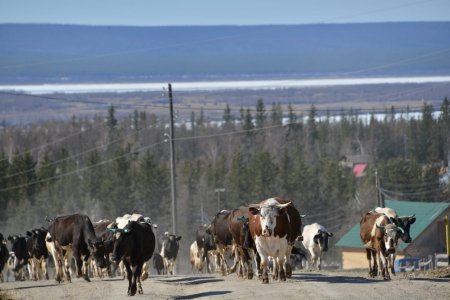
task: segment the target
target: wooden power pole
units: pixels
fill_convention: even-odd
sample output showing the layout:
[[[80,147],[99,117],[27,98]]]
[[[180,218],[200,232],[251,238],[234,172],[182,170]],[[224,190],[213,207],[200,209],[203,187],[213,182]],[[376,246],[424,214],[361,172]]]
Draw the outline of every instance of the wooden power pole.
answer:
[[[172,223],[172,228],[174,236],[177,232],[177,205],[176,198],[175,167],[175,148],[174,141],[175,137],[174,132],[174,119],[173,106],[172,91],[172,87],[169,82],[168,88],[170,107],[170,143],[171,177],[171,201]]]

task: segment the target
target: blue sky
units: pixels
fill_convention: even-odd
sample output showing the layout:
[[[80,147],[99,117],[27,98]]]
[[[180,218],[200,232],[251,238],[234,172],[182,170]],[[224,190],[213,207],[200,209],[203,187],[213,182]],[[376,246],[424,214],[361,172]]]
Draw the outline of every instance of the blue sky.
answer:
[[[270,0],[130,0],[0,0],[0,23],[46,23],[69,24],[108,25],[162,26],[179,25],[245,25],[270,24],[344,23],[414,21],[450,21],[450,0]]]

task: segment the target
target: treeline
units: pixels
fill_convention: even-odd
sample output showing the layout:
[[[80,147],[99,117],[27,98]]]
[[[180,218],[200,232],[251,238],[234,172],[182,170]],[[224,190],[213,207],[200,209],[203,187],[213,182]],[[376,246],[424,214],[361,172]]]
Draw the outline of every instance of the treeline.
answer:
[[[272,196],[278,196],[292,200],[302,213],[308,213],[312,221],[320,221],[334,231],[343,228],[344,217],[336,221],[336,215],[346,217],[347,222],[353,222],[360,212],[376,205],[375,168],[383,183],[383,193],[391,198],[426,201],[448,201],[450,192],[439,184],[439,171],[447,164],[450,142],[450,103],[445,97],[436,118],[432,106],[424,103],[421,118],[412,118],[406,109],[400,118],[396,117],[400,111],[392,107],[381,121],[373,115],[368,123],[351,112],[340,111],[339,121],[334,121],[330,112],[317,111],[313,105],[307,116],[299,114],[290,106],[284,107],[275,103],[267,108],[262,99],[258,100],[254,109],[243,108],[238,112],[232,112],[228,106],[224,110],[222,124],[211,123],[203,110],[192,112],[190,124],[178,126],[175,131],[177,203],[179,234],[192,236],[196,226],[211,219],[218,209],[230,209],[245,204],[255,203]],[[24,126],[5,127],[0,132],[1,147],[0,168],[0,232],[19,233],[32,227],[44,225],[43,217],[83,211],[94,220],[114,218],[125,213],[138,212],[151,217],[164,230],[171,230],[171,204],[170,159],[167,118],[137,111],[125,118],[117,119],[115,107],[109,107],[105,117],[100,115],[90,119],[75,116],[68,122],[54,121]],[[364,177],[356,178],[345,160],[356,155],[368,158],[369,166]]]

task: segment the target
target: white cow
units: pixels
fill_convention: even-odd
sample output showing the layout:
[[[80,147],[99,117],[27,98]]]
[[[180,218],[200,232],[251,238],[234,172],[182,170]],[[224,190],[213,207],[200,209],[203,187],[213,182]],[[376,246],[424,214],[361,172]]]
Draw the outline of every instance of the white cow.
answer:
[[[302,233],[303,238],[302,245],[307,249],[308,253],[308,268],[316,269],[314,268],[321,269],[322,253],[328,250],[328,238],[333,236],[333,234],[329,232],[321,225],[317,223],[313,223],[305,226]]]

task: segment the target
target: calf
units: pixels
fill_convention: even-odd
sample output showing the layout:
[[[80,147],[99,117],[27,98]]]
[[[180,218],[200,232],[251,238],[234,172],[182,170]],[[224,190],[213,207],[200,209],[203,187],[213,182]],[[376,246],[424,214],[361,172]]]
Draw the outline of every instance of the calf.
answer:
[[[290,202],[283,204],[279,203],[276,199],[270,198],[259,203],[250,205],[249,208],[252,215],[249,221],[249,229],[255,243],[257,251],[261,258],[261,263],[262,283],[268,283],[269,281],[267,268],[269,255],[273,258],[277,268],[273,275],[274,279],[286,280],[286,275],[284,269],[285,256],[288,251],[288,239],[287,237],[291,235],[288,216],[286,207],[290,205]]]
[[[63,257],[67,257],[68,253],[72,253],[75,259],[77,270],[77,277],[83,277],[86,281],[90,281],[88,274],[88,264],[89,258],[92,254],[97,264],[101,268],[106,267],[106,262],[104,256],[105,251],[103,243],[97,238],[91,221],[88,216],[80,214],[75,214],[71,215],[56,217],[48,229],[48,234],[45,240],[49,243],[53,243],[53,254],[55,262],[56,272],[56,281],[61,282],[62,278]],[[66,271],[66,277],[69,282],[71,281],[69,272]],[[70,262],[70,254],[69,256],[69,264]],[[66,262],[66,268],[68,267]]]
[[[208,273],[211,273],[210,261],[208,253],[210,251],[215,250],[216,246],[214,240],[211,229],[211,225],[204,224],[199,226],[196,232],[196,244],[197,250],[200,256],[200,266],[197,266],[197,269],[201,271],[203,263],[206,261],[206,269]]]
[[[11,251],[14,255],[14,266],[13,270],[16,278],[16,280],[25,280],[26,268],[29,262],[29,255],[27,249],[27,245],[25,237],[17,235],[8,236],[9,242],[10,240],[11,246]]]
[[[373,277],[377,276],[378,272],[377,257],[378,259],[382,276],[384,280],[390,280],[390,277],[388,269],[387,259],[390,255],[395,253],[395,248],[394,241],[398,238],[398,234],[402,232],[402,229],[398,228],[386,215],[375,213],[366,213],[362,218],[360,222],[360,237],[366,249],[367,258],[369,266],[369,276]],[[372,258],[373,260],[373,268],[371,262]]]
[[[6,266],[9,256],[9,252],[6,245],[6,241],[1,233],[0,234],[0,282],[2,282],[4,281],[3,274],[4,267]]]
[[[102,241],[104,245],[104,257],[106,265],[105,267],[107,275],[112,278],[112,273],[110,255],[112,255],[114,243],[114,237],[113,233],[109,230],[107,230],[108,226],[112,224],[113,222],[109,220],[100,220],[100,221],[93,223],[94,230],[96,235],[98,239]],[[102,276],[101,268],[96,264],[94,259],[94,270],[101,278]]]
[[[249,219],[252,215],[248,207],[243,207],[238,208],[231,211],[228,218],[229,228],[232,238],[233,247],[235,251],[235,258],[234,265],[230,268],[230,272],[235,272],[237,268],[239,269],[238,274],[239,277],[243,277],[245,276],[249,279],[253,279],[253,269],[252,262],[249,251],[254,250],[253,244],[245,244],[246,234],[248,231],[248,223]]]
[[[47,269],[48,250],[47,248],[45,239],[48,231],[44,228],[39,229],[34,229],[30,231],[27,231],[27,250],[30,258],[31,268],[31,275],[33,280],[49,279]]]
[[[129,281],[128,292],[128,296],[134,296],[138,289],[139,294],[143,294],[143,291],[140,280],[141,273],[144,262],[150,259],[155,249],[155,236],[150,224],[143,223],[139,223],[135,221],[130,221],[123,229],[117,228],[113,228],[109,229],[115,234],[116,239],[114,243],[114,248],[112,258],[115,261],[122,260],[126,268],[128,281]]]
[[[321,270],[322,254],[328,250],[328,239],[334,235],[328,231],[321,225],[317,223],[313,223],[304,227],[303,232],[303,239],[302,243],[305,249],[307,249],[309,258],[308,261],[312,264],[308,267]]]
[[[168,275],[168,274],[173,275],[174,273],[174,267],[176,259],[178,254],[179,248],[179,241],[181,238],[181,236],[176,236],[167,232],[161,236],[159,241],[160,247],[160,255],[162,256],[164,264],[164,269],[163,274]]]
[[[156,271],[157,271],[158,275],[159,275],[163,274],[164,270],[164,262],[162,257],[159,253],[155,252],[154,251],[153,258],[153,266]]]

